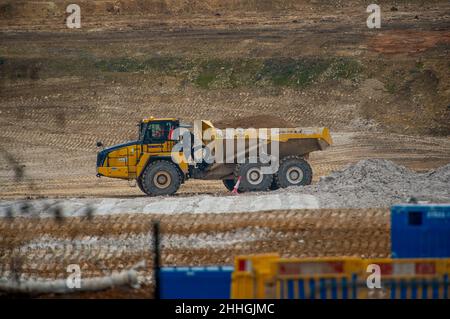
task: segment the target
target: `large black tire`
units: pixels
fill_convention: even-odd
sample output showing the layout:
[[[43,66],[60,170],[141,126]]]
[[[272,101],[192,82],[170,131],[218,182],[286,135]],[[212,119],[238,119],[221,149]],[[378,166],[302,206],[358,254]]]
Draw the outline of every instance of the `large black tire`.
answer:
[[[222,180],[225,187],[230,191],[232,191],[233,190],[235,185],[235,181],[232,179],[224,179],[226,180]]]
[[[142,182],[141,178],[137,178],[136,181],[136,183],[140,190],[145,193],[142,183]]]
[[[276,190],[280,188],[280,186],[278,185],[276,180],[274,176],[273,179],[273,180],[271,185],[269,189],[272,190]]]
[[[274,175],[274,179],[277,186],[284,188],[291,186],[301,186],[310,185],[312,181],[312,169],[308,162],[302,158],[298,156],[287,156],[280,161],[279,170]]]
[[[148,195],[152,196],[167,195],[171,195],[175,193],[179,188],[182,180],[182,177],[177,167],[171,162],[164,160],[159,160],[149,164],[144,171],[141,176],[141,182],[144,192]]]
[[[267,191],[270,187],[272,183],[273,178],[273,174],[261,174],[261,163],[245,163],[236,165],[235,172],[234,171],[235,179],[235,184],[238,180],[239,176],[241,177],[241,181],[238,190],[242,192],[253,191]]]

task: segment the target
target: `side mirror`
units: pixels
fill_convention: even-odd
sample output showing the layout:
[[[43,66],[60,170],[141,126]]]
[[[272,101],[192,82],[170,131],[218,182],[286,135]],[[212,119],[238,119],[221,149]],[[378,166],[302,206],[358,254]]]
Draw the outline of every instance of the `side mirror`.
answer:
[[[102,147],[103,145],[104,144],[100,141],[97,141],[96,145],[98,146],[96,147]]]

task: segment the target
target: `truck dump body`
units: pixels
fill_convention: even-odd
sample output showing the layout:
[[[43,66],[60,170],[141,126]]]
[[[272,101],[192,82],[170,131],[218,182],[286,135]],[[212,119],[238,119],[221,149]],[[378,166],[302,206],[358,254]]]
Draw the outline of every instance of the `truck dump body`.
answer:
[[[203,132],[207,129],[212,129],[211,138],[203,139],[204,146],[215,140],[214,151],[214,164],[210,166],[200,177],[204,179],[222,179],[231,174],[234,168],[233,164],[242,163],[242,158],[247,159],[255,156],[260,157],[260,146],[265,143],[267,154],[277,155],[279,159],[289,156],[298,156],[307,158],[309,153],[315,151],[324,150],[332,144],[332,140],[328,128],[309,128],[305,129],[297,128],[285,128],[274,130],[269,128],[251,129],[236,131],[232,136],[226,135],[225,130],[215,129],[209,121],[203,121],[202,126]],[[278,142],[278,150],[273,149],[272,142]],[[244,151],[239,153],[239,143]],[[259,138],[261,131],[266,138]],[[221,146],[219,153],[217,150],[218,146]],[[273,153],[278,152],[278,154]]]
[[[224,154],[230,155],[234,152],[234,157],[237,158],[237,151],[239,143],[245,144],[246,156],[252,148],[251,138],[253,141],[253,147],[259,143],[268,144],[268,152],[271,152],[270,144],[275,141],[279,143],[279,158],[290,155],[298,155],[303,156],[317,150],[324,150],[332,144],[332,139],[328,128],[282,128],[276,129],[270,128],[248,129],[236,129],[231,136],[226,134],[226,130],[215,128],[210,121],[201,121],[201,125],[197,126],[202,128],[202,135],[194,131],[194,133],[205,145],[215,140],[216,144],[220,144]],[[211,134],[206,134],[206,136],[211,135],[211,137],[206,139],[204,138],[206,130],[210,130]],[[227,148],[233,148],[228,153]],[[222,160],[216,158],[217,163]]]

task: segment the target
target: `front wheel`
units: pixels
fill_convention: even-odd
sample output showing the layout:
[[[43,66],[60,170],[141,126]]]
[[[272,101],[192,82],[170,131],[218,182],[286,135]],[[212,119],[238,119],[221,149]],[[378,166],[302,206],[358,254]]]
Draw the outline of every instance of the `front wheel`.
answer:
[[[300,157],[296,156],[288,156],[281,160],[278,172],[274,176],[276,183],[279,187],[285,188],[291,186],[303,186],[311,184],[312,180],[312,169],[308,162]]]
[[[151,196],[170,195],[175,193],[179,189],[181,182],[182,178],[177,167],[171,162],[163,160],[159,160],[151,163],[147,166],[145,170],[141,176],[141,182],[143,190],[146,194]]]

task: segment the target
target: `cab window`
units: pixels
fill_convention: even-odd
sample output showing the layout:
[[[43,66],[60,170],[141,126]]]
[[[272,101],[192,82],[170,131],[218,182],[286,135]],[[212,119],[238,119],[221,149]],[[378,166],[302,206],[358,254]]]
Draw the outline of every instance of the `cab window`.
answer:
[[[174,127],[174,123],[169,121],[170,122],[152,122],[148,123],[146,134],[144,139],[144,143],[162,143],[168,140],[169,139],[169,135],[171,131]]]

